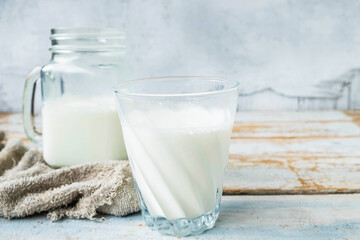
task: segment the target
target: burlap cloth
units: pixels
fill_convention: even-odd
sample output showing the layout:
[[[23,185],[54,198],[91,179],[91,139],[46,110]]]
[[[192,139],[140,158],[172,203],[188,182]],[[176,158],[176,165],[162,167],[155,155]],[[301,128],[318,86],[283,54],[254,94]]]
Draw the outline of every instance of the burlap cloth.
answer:
[[[36,150],[29,150],[21,141],[7,142],[4,148],[3,143],[6,135],[0,130],[0,217],[11,218],[19,218],[29,216],[36,213],[47,212],[47,217],[53,221],[59,220],[64,217],[80,219],[83,218],[94,220],[98,220],[97,214],[101,213],[119,216],[124,216],[139,211],[139,203],[133,181],[131,170],[128,161],[108,161],[96,163],[83,164],[74,166],[57,169],[53,169],[43,160],[42,153]]]

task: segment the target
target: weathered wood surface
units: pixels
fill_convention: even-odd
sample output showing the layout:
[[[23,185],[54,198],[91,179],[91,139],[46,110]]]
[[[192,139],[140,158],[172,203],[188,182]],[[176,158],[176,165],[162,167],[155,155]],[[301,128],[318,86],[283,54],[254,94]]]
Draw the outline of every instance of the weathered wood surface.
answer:
[[[345,112],[336,111],[310,112],[238,112],[232,138],[228,167],[226,174],[224,189],[226,193],[259,194],[273,193],[277,194],[292,193],[321,193],[344,192],[360,192],[360,141],[359,112]]]
[[[311,193],[360,192],[360,112],[346,112],[335,111],[313,112],[238,112],[236,117],[230,150],[230,155],[224,181],[224,188],[225,194],[262,194]],[[18,112],[10,114],[0,114],[0,129],[7,129],[9,138],[20,138],[28,142],[23,131],[21,116]]]
[[[21,139],[28,142],[28,139],[26,138],[22,124],[21,114],[19,113],[0,113],[0,129],[6,131],[7,136],[7,139]]]
[[[360,239],[360,194],[338,194],[334,195],[307,195],[253,196],[224,196],[219,217],[214,229],[208,231],[201,235],[185,239],[224,239],[228,240],[235,239],[239,240],[243,239],[252,240],[264,239],[269,240],[294,239],[298,240],[305,239]],[[162,236],[158,233],[150,230],[145,226],[140,214],[136,214],[123,218],[110,216],[106,216],[107,221],[100,223],[87,220],[64,220],[52,223],[42,215],[28,218],[9,221],[4,219],[0,219],[0,240],[17,239],[27,240],[34,239],[123,239],[131,240],[136,239],[177,239],[177,238]]]

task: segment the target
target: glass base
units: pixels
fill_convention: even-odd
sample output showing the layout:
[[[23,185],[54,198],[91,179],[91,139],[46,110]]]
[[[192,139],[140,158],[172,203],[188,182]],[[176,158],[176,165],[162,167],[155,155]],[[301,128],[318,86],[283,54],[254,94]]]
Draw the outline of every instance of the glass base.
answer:
[[[209,229],[213,228],[219,215],[221,198],[222,194],[222,187],[218,188],[216,192],[216,202],[215,209],[200,216],[192,219],[186,218],[181,218],[173,220],[169,220],[164,217],[157,217],[151,216],[140,192],[137,184],[136,179],[134,182],[140,202],[142,216],[147,226],[152,230],[157,231],[162,234],[172,236],[183,237],[191,235],[196,235],[200,234]]]
[[[192,235],[197,235],[202,233],[205,231],[214,227],[219,214],[220,201],[218,201],[217,205],[214,211],[204,214],[196,218],[190,219],[184,218],[172,220],[169,220],[163,217],[152,217],[149,213],[146,208],[142,208],[142,214],[146,224],[150,229],[160,232],[161,234],[182,237]]]

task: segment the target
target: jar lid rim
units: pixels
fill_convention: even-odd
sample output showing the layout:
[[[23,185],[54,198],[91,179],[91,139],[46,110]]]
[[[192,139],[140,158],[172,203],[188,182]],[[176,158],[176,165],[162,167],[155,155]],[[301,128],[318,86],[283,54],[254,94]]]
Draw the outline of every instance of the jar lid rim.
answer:
[[[120,45],[116,46],[82,46],[84,47],[78,46],[53,46],[49,48],[49,51],[53,53],[57,53],[82,52],[115,52],[126,53],[126,46],[124,45]]]
[[[49,50],[52,52],[106,52],[111,51],[122,52],[126,47],[125,42],[126,38],[126,34],[122,31],[115,28],[107,28],[85,27],[62,27],[60,28],[55,28],[51,29],[51,36],[49,37],[52,46]]]
[[[83,27],[62,27],[60,28],[52,28],[51,31],[50,40],[61,39],[68,39],[72,38],[76,39],[79,38],[94,38],[99,37],[114,38],[125,39],[126,37],[126,33],[115,28],[105,28]]]

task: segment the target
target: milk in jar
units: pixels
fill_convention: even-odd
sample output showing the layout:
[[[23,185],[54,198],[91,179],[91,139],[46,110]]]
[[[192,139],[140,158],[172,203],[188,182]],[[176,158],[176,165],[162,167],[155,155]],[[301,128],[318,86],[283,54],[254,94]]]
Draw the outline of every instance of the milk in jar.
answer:
[[[43,146],[44,158],[49,165],[56,167],[60,167],[73,165],[82,163],[109,160],[116,160],[127,159],[126,149],[125,148],[120,121],[118,117],[113,98],[109,97],[79,98],[77,97],[63,97],[57,100],[50,100],[45,102],[42,110],[43,126]]]

